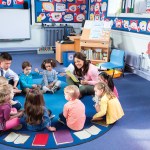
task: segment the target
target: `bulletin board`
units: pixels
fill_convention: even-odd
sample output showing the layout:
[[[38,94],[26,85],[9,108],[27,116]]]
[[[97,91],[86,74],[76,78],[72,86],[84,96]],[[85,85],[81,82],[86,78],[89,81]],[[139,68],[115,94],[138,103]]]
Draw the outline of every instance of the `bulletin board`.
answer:
[[[35,22],[38,23],[78,23],[82,22],[82,21],[87,19],[88,11],[88,0],[44,0],[46,1],[40,0],[35,0]]]
[[[108,10],[108,5],[110,5],[111,4],[107,2],[110,0],[96,0],[98,1],[92,0],[88,0],[90,1],[89,12],[89,19],[92,20],[104,20],[111,21],[113,23],[112,28],[113,30],[117,30],[136,33],[143,34],[145,34],[150,35],[150,18],[141,18],[131,17],[133,18],[125,17],[111,17],[107,15],[107,13],[108,11],[111,16],[110,10]],[[117,0],[115,1],[119,6],[119,0],[117,2]],[[115,2],[112,0],[110,1],[113,3]],[[113,9],[112,7],[111,10]]]
[[[0,0],[0,9],[3,8],[12,8],[16,9],[14,8],[20,9],[24,8],[23,7],[24,2],[27,2],[28,3],[28,7],[29,9],[31,5],[31,1],[29,0]]]

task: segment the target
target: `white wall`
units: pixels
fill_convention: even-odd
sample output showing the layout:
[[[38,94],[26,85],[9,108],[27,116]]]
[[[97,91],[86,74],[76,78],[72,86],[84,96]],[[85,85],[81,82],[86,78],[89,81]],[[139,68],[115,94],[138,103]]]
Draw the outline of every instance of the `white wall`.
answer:
[[[150,36],[148,35],[139,34],[135,33],[126,32],[122,31],[112,30],[111,38],[112,36],[114,43],[114,47],[125,50],[126,54],[126,63],[132,68],[133,72],[134,72],[147,79],[150,80],[150,56],[147,54],[146,53],[148,44],[150,41]],[[143,59],[142,56],[142,52],[143,54]],[[142,64],[141,61],[141,57],[142,59]]]
[[[44,33],[44,29],[41,28],[41,25],[39,25],[33,24],[35,25],[31,25],[31,39],[29,40],[21,41],[17,41],[1,42],[0,40],[0,51],[4,51],[6,50],[10,51],[19,50],[17,51],[24,50],[34,50],[39,47],[43,46],[45,42],[44,39],[45,41]],[[80,30],[81,24],[70,24],[68,25],[73,25],[75,29],[76,33],[80,33]]]

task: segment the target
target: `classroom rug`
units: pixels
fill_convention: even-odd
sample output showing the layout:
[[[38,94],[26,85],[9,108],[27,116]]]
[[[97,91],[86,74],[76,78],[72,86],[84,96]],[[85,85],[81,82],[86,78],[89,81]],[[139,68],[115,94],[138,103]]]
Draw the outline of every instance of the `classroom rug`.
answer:
[[[92,99],[92,96],[86,96],[81,99],[81,101],[85,104],[86,112],[86,122],[84,127],[79,137],[78,134],[80,133],[75,133],[75,131],[69,129],[64,125],[58,122],[58,118],[59,114],[63,111],[63,107],[66,102],[67,102],[64,97],[64,93],[63,91],[65,86],[67,85],[66,82],[62,81],[62,85],[60,90],[59,90],[55,93],[54,94],[46,93],[44,95],[45,104],[48,109],[52,110],[52,112],[55,116],[52,120],[52,126],[56,126],[57,130],[61,132],[54,136],[54,134],[46,129],[42,131],[36,132],[32,132],[27,130],[23,125],[21,129],[12,129],[8,131],[1,133],[0,138],[0,143],[9,146],[24,149],[54,149],[68,147],[77,145],[85,143],[95,139],[101,136],[111,129],[113,125],[106,126],[102,124],[101,125],[93,123],[91,123],[91,119],[94,114],[96,113],[94,107],[93,108],[94,103]],[[39,145],[33,144],[34,139],[37,134],[44,134],[43,142],[44,141],[45,141],[44,145]],[[17,137],[19,140],[19,135],[25,135],[29,136],[25,143],[21,143],[17,142]],[[23,95],[19,95],[15,97],[15,100],[19,100],[23,106],[25,101],[25,96]],[[7,142],[3,139],[6,139],[11,132],[17,135],[15,139],[12,141],[7,140]],[[36,83],[40,83],[41,79],[35,79]],[[59,139],[55,140],[57,135]],[[58,140],[62,140],[62,142],[60,141]],[[39,142],[38,139],[37,142]]]

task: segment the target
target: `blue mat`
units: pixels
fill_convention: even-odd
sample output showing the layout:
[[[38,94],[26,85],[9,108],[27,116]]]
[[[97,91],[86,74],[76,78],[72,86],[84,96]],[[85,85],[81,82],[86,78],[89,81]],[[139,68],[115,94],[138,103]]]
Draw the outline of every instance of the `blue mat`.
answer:
[[[108,125],[110,126],[106,127],[100,125],[95,125],[102,131],[98,134],[96,135],[93,135],[89,138],[82,140],[81,140],[73,134],[75,132],[71,130],[70,131],[73,138],[73,142],[68,144],[56,145],[55,141],[53,137],[52,132],[50,132],[46,129],[42,131],[38,132],[34,132],[28,131],[23,125],[22,129],[18,130],[14,130],[12,129],[9,131],[4,132],[0,137],[0,143],[6,145],[13,147],[15,147],[27,149],[53,149],[66,147],[78,145],[83,143],[91,141],[107,132],[113,125]],[[64,93],[63,90],[66,85],[67,85],[63,80],[61,89],[54,94],[44,94],[44,96],[46,107],[52,110],[53,114],[55,114],[55,118],[52,121],[52,125],[59,125],[58,121],[58,115],[63,111],[63,107],[66,102],[67,102],[64,97]],[[93,125],[90,121],[92,117],[95,113],[95,110],[93,106],[94,103],[91,96],[87,96],[81,99],[84,104],[85,104],[86,110],[86,117],[87,117],[84,129],[92,126]],[[30,138],[24,143],[26,144],[15,144],[12,142],[5,142],[4,139],[10,132],[12,132],[30,135]],[[49,133],[49,137],[47,145],[43,147],[37,146],[32,146],[32,143],[34,138],[37,133]],[[24,105],[25,98],[24,95],[19,95],[21,96],[17,96],[14,98],[18,100]],[[65,126],[59,126],[58,130],[61,129],[69,129]],[[35,79],[36,84],[41,82],[41,79]]]

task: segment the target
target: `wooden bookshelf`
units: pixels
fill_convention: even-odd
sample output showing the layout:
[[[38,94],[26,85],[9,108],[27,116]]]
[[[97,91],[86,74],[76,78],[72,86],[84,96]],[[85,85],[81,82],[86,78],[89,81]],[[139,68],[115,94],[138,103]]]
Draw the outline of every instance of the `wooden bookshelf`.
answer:
[[[91,60],[92,63],[95,64],[101,63],[109,61],[110,49],[110,30],[104,30],[99,27],[99,28],[96,29],[101,31],[93,31],[92,32],[93,28],[92,23],[96,23],[93,21],[87,20],[85,24],[86,24],[83,29],[83,31],[80,39],[80,43],[81,51],[86,54],[87,58],[87,59]],[[93,33],[95,32],[95,34]]]

